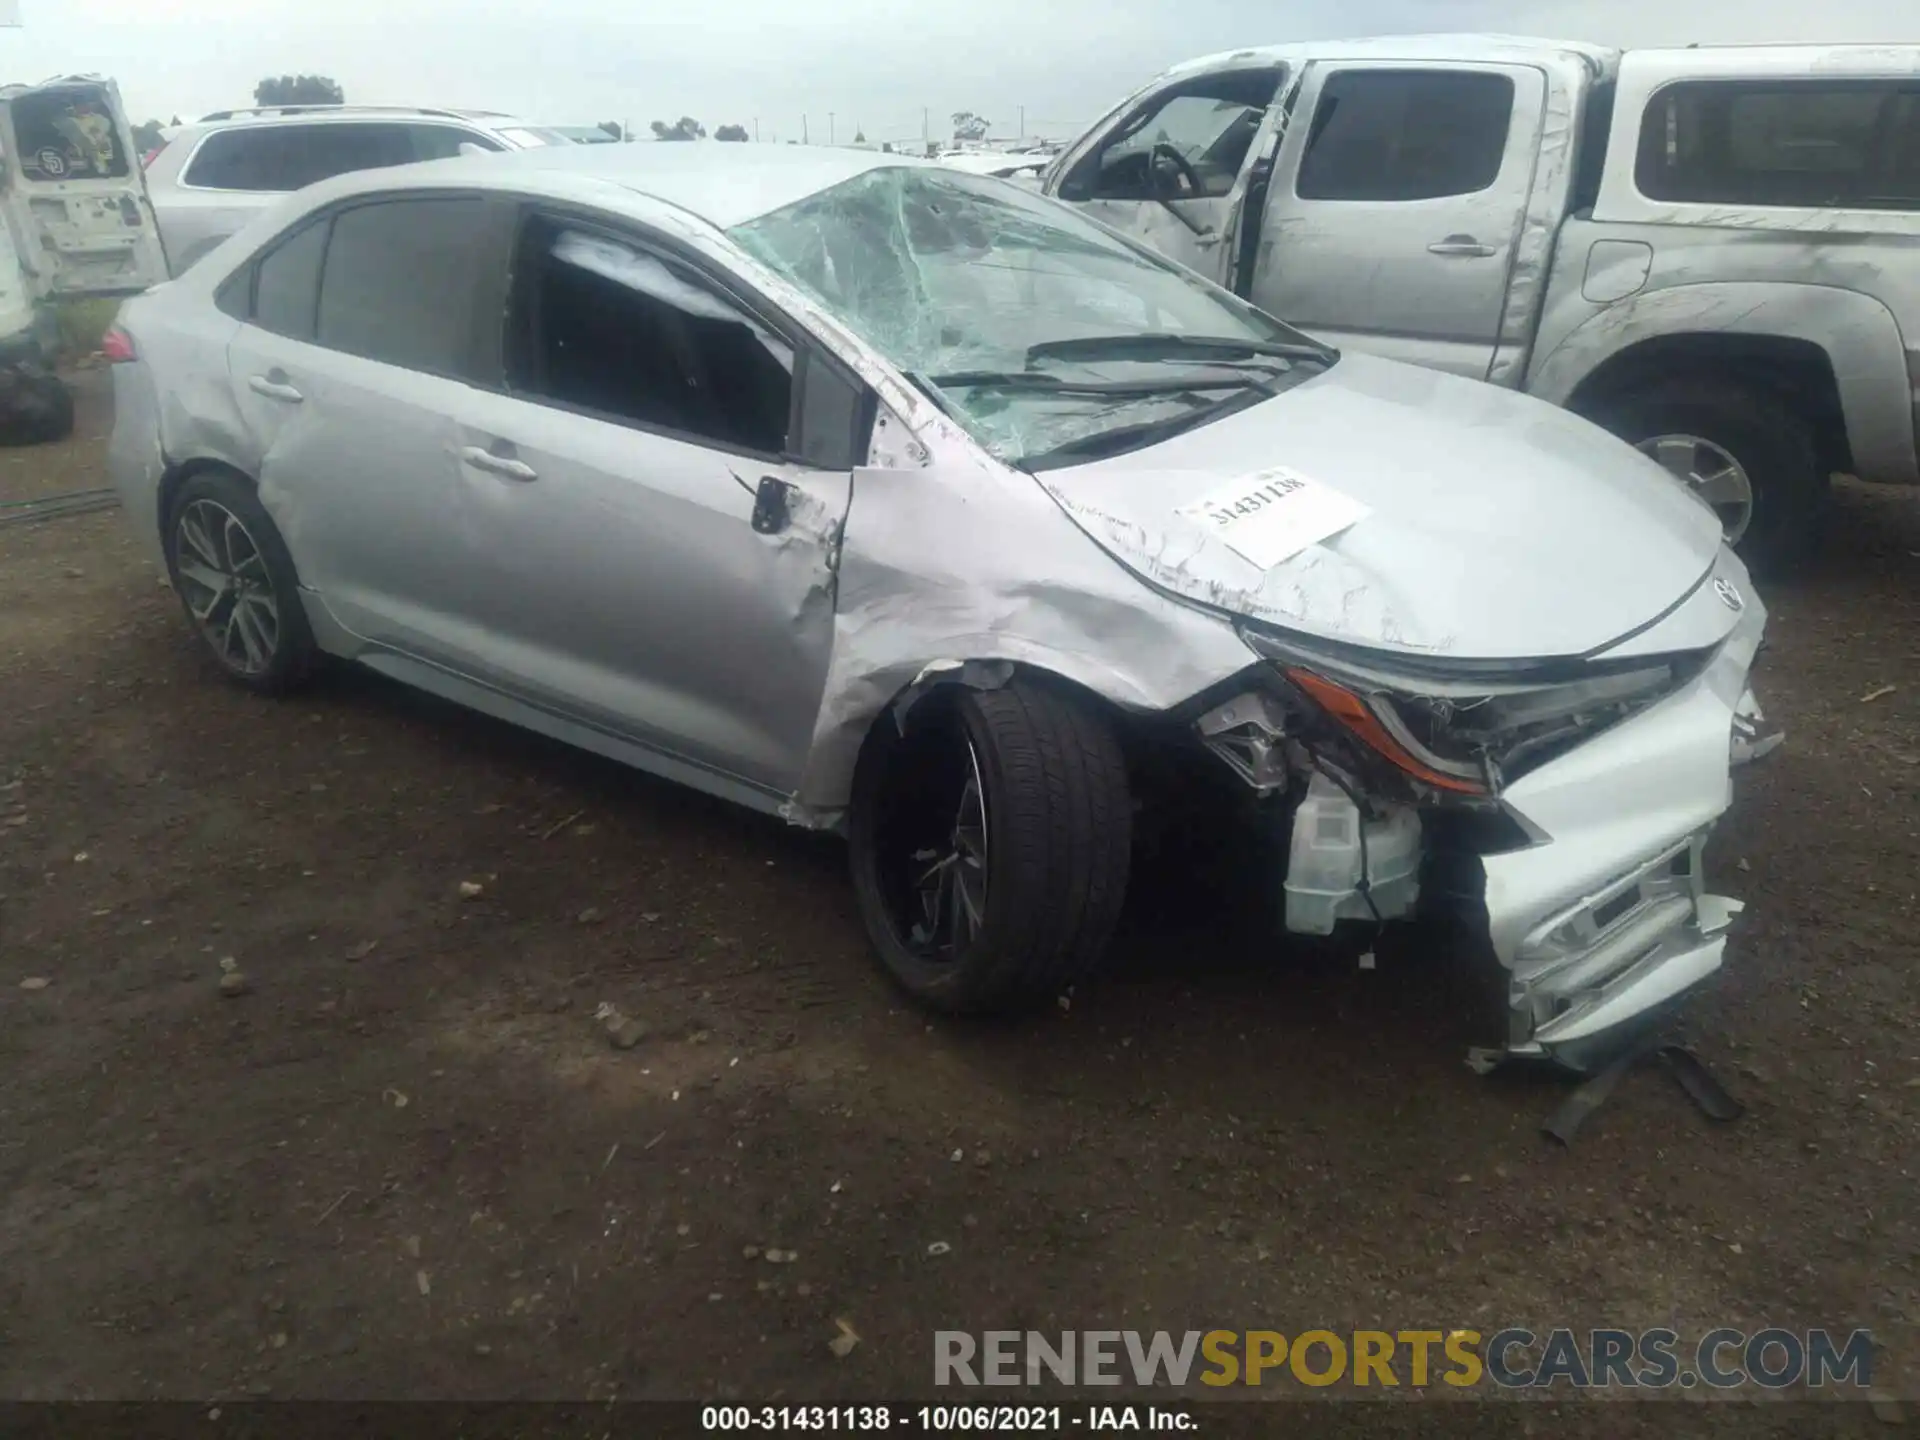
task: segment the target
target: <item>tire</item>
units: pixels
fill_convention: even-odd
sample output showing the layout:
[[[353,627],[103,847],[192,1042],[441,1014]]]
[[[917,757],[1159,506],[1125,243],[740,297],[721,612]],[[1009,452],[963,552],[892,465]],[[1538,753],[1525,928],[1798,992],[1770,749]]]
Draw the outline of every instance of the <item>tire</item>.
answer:
[[[1124,757],[1110,723],[1087,704],[1043,683],[1018,677],[1000,690],[982,691],[953,687],[922,699],[903,737],[889,715],[882,717],[856,771],[850,824],[851,860],[855,891],[867,929],[885,967],[905,990],[931,1009],[964,1014],[1007,1012],[1047,1003],[1091,972],[1111,936],[1124,898],[1131,850],[1131,799]],[[937,924],[930,931],[913,882],[941,857],[957,878],[975,877],[978,925],[952,925],[943,946]],[[969,783],[976,777],[983,808],[984,856],[962,855]],[[954,884],[945,914],[959,916],[962,887]]]
[[[5,388],[4,399],[0,399],[0,445],[32,445],[58,442],[71,436],[75,423],[75,406],[72,392],[56,374],[36,367],[22,368]]]
[[[1820,465],[1812,425],[1782,397],[1769,391],[1711,379],[1675,381],[1622,396],[1598,406],[1591,417],[1614,434],[1637,446],[1663,436],[1696,437],[1724,450],[1746,474],[1752,493],[1751,517],[1734,547],[1756,574],[1778,574],[1792,569],[1817,547],[1830,481]]]
[[[259,693],[280,694],[296,688],[310,676],[319,657],[298,592],[296,572],[283,541],[247,481],[227,471],[207,471],[191,476],[180,486],[168,509],[163,539],[169,575],[189,620],[216,664],[234,682]],[[224,592],[216,586],[223,577],[228,583]]]

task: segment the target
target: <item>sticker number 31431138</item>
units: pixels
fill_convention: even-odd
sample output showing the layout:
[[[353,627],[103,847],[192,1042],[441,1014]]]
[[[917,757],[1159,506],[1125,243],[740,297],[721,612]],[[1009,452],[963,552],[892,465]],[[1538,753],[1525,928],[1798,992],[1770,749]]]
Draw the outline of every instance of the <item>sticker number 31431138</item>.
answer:
[[[1263,569],[1282,563],[1307,547],[1332,537],[1368,514],[1367,507],[1343,493],[1283,466],[1245,475],[1177,512],[1210,530],[1236,552]]]

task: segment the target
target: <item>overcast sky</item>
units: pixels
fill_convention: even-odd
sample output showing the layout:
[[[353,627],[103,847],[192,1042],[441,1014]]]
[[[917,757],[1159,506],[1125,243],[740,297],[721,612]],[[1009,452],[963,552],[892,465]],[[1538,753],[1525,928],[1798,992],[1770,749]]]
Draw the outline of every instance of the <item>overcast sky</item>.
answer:
[[[813,139],[849,139],[858,125],[874,141],[918,136],[925,106],[939,135],[942,117],[964,108],[986,115],[998,135],[1012,135],[1024,106],[1029,132],[1067,136],[1168,63],[1239,45],[1408,31],[1497,30],[1626,45],[1767,41],[1920,40],[1920,5],[1913,0],[1269,0],[523,0],[515,5],[482,0],[18,0],[23,28],[0,31],[6,80],[30,81],[87,70],[117,77],[135,122],[251,103],[252,85],[265,74],[315,71],[340,80],[350,101],[466,106],[504,110],[559,124],[694,116],[707,125],[759,123],[762,138],[800,138],[804,113]]]

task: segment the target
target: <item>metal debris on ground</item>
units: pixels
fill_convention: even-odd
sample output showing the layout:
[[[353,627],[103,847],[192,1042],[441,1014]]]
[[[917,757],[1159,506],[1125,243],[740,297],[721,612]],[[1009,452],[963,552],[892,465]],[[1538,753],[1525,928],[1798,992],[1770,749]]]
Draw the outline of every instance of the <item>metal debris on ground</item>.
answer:
[[[1860,704],[1870,703],[1895,692],[1899,688],[1895,685],[1889,684],[1873,689],[1861,697]]]
[[[835,1322],[838,1333],[828,1343],[829,1349],[836,1358],[844,1359],[859,1345],[860,1338],[849,1321],[843,1318],[837,1318]]]
[[[1625,1074],[1646,1058],[1656,1058],[1706,1117],[1718,1123],[1729,1123],[1744,1114],[1744,1107],[1730,1095],[1698,1058],[1678,1044],[1663,1044],[1654,1039],[1629,1049],[1584,1082],[1557,1108],[1542,1127],[1545,1134],[1569,1146],[1579,1128],[1609,1098]]]

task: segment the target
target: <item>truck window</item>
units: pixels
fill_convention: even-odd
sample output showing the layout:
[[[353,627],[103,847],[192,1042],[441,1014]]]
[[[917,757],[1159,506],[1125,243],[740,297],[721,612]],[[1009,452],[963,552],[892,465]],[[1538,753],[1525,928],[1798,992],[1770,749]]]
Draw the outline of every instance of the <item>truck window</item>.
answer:
[[[1142,200],[1222,197],[1230,193],[1280,81],[1278,69],[1236,71],[1192,81],[1157,96],[1119,126],[1061,187],[1062,199]]]
[[[1676,83],[1657,91],[1643,116],[1635,172],[1637,188],[1653,200],[1816,208],[1836,207],[1909,210],[1920,205],[1920,87],[1885,81],[1720,81]]]
[[[1500,73],[1412,70],[1341,70],[1328,77],[1315,110],[1295,189],[1301,199],[1326,200],[1410,201],[1468,194],[1489,188],[1498,176],[1506,149],[1514,98],[1513,80]]]
[[[28,180],[53,181],[126,177],[131,173],[105,87],[81,84],[31,91],[11,101],[21,172]]]

